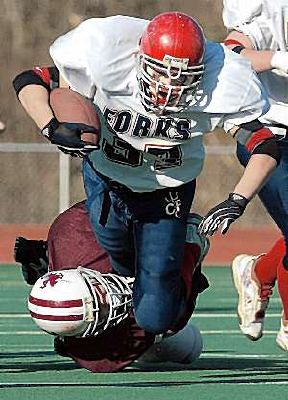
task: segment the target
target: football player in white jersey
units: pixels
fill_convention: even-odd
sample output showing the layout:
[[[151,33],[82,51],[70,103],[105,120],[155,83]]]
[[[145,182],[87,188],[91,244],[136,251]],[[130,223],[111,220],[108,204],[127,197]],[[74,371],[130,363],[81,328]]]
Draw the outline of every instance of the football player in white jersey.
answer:
[[[282,154],[280,165],[260,192],[259,196],[271,216],[282,232],[284,239],[279,240],[266,255],[257,256],[239,255],[233,262],[233,272],[235,285],[239,293],[239,303],[238,310],[240,317],[240,328],[251,340],[257,340],[262,336],[265,313],[272,290],[277,279],[279,292],[283,306],[283,315],[280,329],[276,341],[281,348],[288,351],[288,259],[287,255],[288,235],[288,143],[286,139],[288,124],[288,0],[251,0],[247,1],[239,0],[224,0],[223,16],[224,24],[230,30],[224,43],[234,51],[249,59],[268,93],[271,106],[270,110],[258,120],[271,129],[278,137],[284,139],[279,142]],[[249,159],[249,155],[243,146],[238,145],[237,153],[241,164],[246,165]]]
[[[190,16],[177,12],[167,12],[157,16],[150,21],[124,16],[88,19],[71,31],[57,39],[50,48],[50,54],[60,74],[72,89],[92,100],[101,119],[101,137],[98,147],[80,140],[84,127],[57,122],[49,105],[49,76],[38,70],[23,72],[14,79],[14,87],[22,104],[46,137],[63,151],[84,157],[83,174],[91,223],[101,245],[111,256],[114,271],[124,276],[135,275],[133,303],[136,320],[140,327],[155,334],[163,333],[173,328],[181,318],[185,305],[185,290],[180,275],[186,231],[186,220],[193,201],[196,177],[200,174],[204,158],[203,135],[221,126],[247,147],[252,156],[243,175],[226,200],[215,207],[205,216],[200,226],[201,234],[213,234],[221,225],[223,234],[240,215],[280,160],[280,152],[273,133],[259,122],[258,118],[269,109],[269,104],[257,76],[246,59],[230,51],[223,45],[207,41],[199,24]]]

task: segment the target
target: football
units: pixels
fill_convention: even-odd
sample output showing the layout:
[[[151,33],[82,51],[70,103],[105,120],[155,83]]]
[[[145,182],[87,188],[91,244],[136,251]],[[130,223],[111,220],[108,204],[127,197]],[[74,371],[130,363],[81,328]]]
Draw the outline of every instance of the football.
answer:
[[[98,134],[86,132],[81,135],[81,139],[84,141],[95,144],[98,144],[99,140],[100,130],[100,120],[97,114],[92,102],[73,90],[66,88],[57,88],[52,90],[50,94],[50,105],[53,111],[55,116],[59,122],[71,122],[84,123],[88,125],[92,126],[97,130]]]

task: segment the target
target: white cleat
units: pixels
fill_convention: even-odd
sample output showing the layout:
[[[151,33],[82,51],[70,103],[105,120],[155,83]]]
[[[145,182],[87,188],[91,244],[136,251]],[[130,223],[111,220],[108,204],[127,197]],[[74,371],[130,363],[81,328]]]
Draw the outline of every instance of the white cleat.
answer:
[[[267,293],[265,297],[261,294],[261,288],[252,277],[253,269],[255,262],[260,256],[251,256],[244,254],[238,256],[233,260],[232,267],[232,271],[234,283],[239,296],[238,305],[239,326],[241,331],[251,340],[255,341],[261,338],[263,334],[263,329],[265,314],[269,301],[269,297],[272,292],[272,288],[265,288]]]
[[[281,319],[281,326],[276,338],[276,342],[281,349],[285,351],[288,351],[288,324],[286,327],[283,323],[282,317]]]

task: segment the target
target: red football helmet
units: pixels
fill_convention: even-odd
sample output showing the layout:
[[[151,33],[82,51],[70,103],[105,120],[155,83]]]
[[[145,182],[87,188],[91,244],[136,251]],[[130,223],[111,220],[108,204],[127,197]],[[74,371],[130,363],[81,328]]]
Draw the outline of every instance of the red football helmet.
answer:
[[[205,40],[202,29],[196,21],[191,17],[185,14],[177,12],[166,12],[157,16],[148,24],[146,29],[141,38],[140,47],[138,69],[138,78],[140,89],[141,100],[146,108],[157,113],[182,111],[192,99],[194,93],[204,71],[203,61],[203,57],[205,45]]]

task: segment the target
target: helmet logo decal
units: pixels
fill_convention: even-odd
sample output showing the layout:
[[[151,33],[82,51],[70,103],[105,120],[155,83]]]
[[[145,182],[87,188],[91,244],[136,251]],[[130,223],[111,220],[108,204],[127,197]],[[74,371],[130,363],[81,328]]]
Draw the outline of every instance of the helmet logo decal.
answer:
[[[42,285],[40,288],[43,289],[47,287],[48,283],[49,283],[51,287],[54,287],[58,281],[59,279],[60,281],[63,277],[63,274],[61,273],[50,273],[48,277],[45,278],[45,280],[43,280]]]

